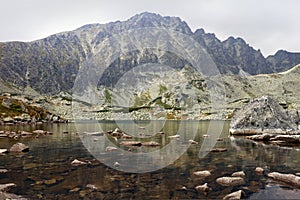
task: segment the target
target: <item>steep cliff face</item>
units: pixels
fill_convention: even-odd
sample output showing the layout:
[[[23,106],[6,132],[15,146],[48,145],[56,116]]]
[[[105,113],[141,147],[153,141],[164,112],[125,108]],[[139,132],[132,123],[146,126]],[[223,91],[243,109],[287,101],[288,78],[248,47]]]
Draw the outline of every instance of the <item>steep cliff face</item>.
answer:
[[[291,68],[291,66],[295,66],[300,63],[300,53],[294,53],[288,52],[284,50],[279,50],[275,55],[267,57],[267,59],[271,64],[272,68],[274,72],[281,72],[286,71],[286,70]]]
[[[62,91],[71,92],[75,80],[79,69],[87,59],[91,58],[98,53],[102,43],[113,35],[119,34],[129,30],[139,29],[148,27],[161,28],[181,33],[190,36],[206,50],[214,61],[222,74],[256,74],[277,72],[289,69],[300,62],[300,55],[281,51],[265,59],[258,49],[258,51],[254,49],[241,38],[235,38],[231,37],[224,41],[220,41],[214,34],[206,33],[203,29],[199,29],[193,33],[186,22],[177,17],[163,17],[159,15],[150,13],[143,13],[134,16],[128,20],[123,22],[118,21],[105,24],[96,24],[86,25],[73,31],[53,35],[44,39],[27,43],[21,42],[16,42],[0,43],[0,56],[1,54],[0,67],[1,71],[0,78],[4,82],[21,90],[28,86],[42,94],[56,94]],[[105,72],[99,84],[106,85],[116,80],[125,72],[139,65],[146,63],[159,63],[181,69],[189,62],[178,55],[167,52],[162,52],[157,49],[139,49],[134,51],[128,52],[114,61]],[[113,49],[107,49],[106,54],[103,58],[114,53]]]
[[[77,36],[71,32],[69,33],[54,35],[47,38],[29,43],[11,42],[2,44],[1,72],[0,75],[1,79],[7,82],[22,88],[29,86],[42,93],[53,94],[63,91],[69,91],[72,87],[80,64],[86,56],[81,44]]]
[[[195,40],[201,44],[209,53],[212,57],[221,73],[226,74],[230,73],[234,74],[238,74],[243,71],[248,73],[252,75],[263,73],[271,73],[273,72],[269,62],[265,59],[259,50],[254,49],[241,38],[237,38],[229,37],[226,41],[221,41],[213,34],[209,33],[205,33],[203,29],[198,29],[194,35]]]

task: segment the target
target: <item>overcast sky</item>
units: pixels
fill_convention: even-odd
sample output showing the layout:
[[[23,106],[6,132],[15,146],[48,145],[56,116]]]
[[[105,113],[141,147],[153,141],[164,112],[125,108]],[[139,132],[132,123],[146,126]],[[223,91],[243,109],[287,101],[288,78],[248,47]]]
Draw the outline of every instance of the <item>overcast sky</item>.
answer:
[[[214,32],[219,39],[224,40],[230,36],[241,37],[248,43],[256,49],[260,49],[265,56],[273,54],[280,49],[284,49],[293,52],[300,52],[300,0],[0,0],[0,41],[30,41],[43,38],[56,33],[75,29],[83,25],[93,23],[105,23],[118,20],[125,20],[136,14],[146,11],[157,13],[164,16],[177,16],[188,23],[193,31],[199,28],[203,28],[207,32]]]

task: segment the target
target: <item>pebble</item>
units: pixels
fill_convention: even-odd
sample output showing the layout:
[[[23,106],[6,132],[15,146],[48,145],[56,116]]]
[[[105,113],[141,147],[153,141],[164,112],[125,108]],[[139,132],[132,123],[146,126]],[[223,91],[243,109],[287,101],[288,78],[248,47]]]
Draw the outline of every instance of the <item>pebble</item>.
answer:
[[[180,138],[180,135],[176,134],[177,135],[169,136],[167,137],[169,138]]]
[[[191,138],[188,142],[191,144],[197,144],[199,143],[193,140]]]
[[[261,174],[264,172],[264,169],[260,167],[256,167],[255,170],[256,173]]]
[[[45,131],[43,130],[34,130],[33,133],[36,134],[45,134]]]
[[[137,141],[124,141],[120,142],[120,145],[127,146],[140,146],[143,144],[141,142]]]
[[[9,151],[6,149],[0,149],[0,154],[7,153]]]
[[[197,171],[193,173],[194,175],[198,177],[205,178],[209,176],[211,176],[211,175],[210,171],[206,170],[202,171]]]
[[[47,185],[52,185],[56,183],[58,181],[55,179],[49,179],[51,180],[46,180],[43,182]]]
[[[6,184],[0,184],[0,191],[2,191],[6,189],[7,188],[11,187],[15,187],[17,185],[13,183],[8,183]]]
[[[72,161],[71,164],[76,166],[81,165],[85,165],[88,163],[81,161],[80,161],[76,159]]]
[[[87,186],[86,184],[86,188],[87,188],[94,191],[99,189],[98,188],[97,186],[96,188],[96,186],[92,184],[88,184]]]
[[[195,189],[200,192],[207,194],[207,191],[208,193],[211,189],[206,182],[205,184],[196,186]]]
[[[237,200],[241,199],[243,191],[242,190],[238,190],[238,191],[231,193],[227,195],[222,199],[224,200]]]
[[[185,186],[183,186],[179,189],[184,190],[186,191],[187,189],[187,187]]]
[[[120,163],[116,162],[114,163],[114,167],[119,167],[120,165]]]
[[[228,150],[225,148],[215,148],[210,151],[212,152],[224,152]]]
[[[9,171],[6,169],[0,169],[0,173],[7,173]]]
[[[76,192],[80,191],[80,188],[79,187],[75,187],[74,189],[68,191],[71,192]]]
[[[145,146],[160,146],[160,144],[154,141],[150,141],[148,142],[143,142],[142,145]]]
[[[113,151],[114,151],[118,149],[118,148],[110,146],[107,146],[105,149],[105,151],[110,151],[108,152]]]
[[[244,178],[246,176],[244,172],[245,171],[238,171],[240,172],[235,172],[230,176],[235,177],[240,177]]]

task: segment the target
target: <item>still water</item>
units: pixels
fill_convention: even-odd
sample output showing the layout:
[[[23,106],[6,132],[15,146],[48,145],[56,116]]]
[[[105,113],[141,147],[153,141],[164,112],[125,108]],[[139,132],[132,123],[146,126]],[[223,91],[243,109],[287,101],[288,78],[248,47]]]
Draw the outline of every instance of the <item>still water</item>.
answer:
[[[8,169],[8,173],[0,173],[0,183],[15,183],[17,187],[10,189],[11,193],[19,194],[30,199],[222,199],[225,195],[241,189],[245,192],[243,198],[250,199],[298,199],[300,195],[300,190],[283,184],[277,183],[263,175],[256,174],[254,170],[257,166],[265,168],[266,172],[300,173],[300,152],[298,147],[281,147],[252,142],[242,137],[236,138],[229,137],[229,121],[153,121],[149,122],[145,121],[134,122],[120,121],[118,122],[85,122],[65,124],[47,124],[32,126],[1,126],[1,130],[19,130],[30,131],[41,129],[52,132],[52,135],[35,138],[23,138],[17,140],[31,147],[28,153],[0,155],[0,169]],[[155,141],[161,146],[125,146],[120,144],[124,140],[114,138],[105,134],[92,135],[91,132],[105,132],[118,127],[134,138],[127,141],[139,141],[144,142]],[[229,176],[233,173],[242,170],[246,173],[245,185],[230,187],[225,187],[216,183],[216,179],[223,176]],[[0,148],[8,148],[18,141],[8,138],[0,138]],[[195,186],[207,183],[213,189],[206,194],[195,191]],[[192,173],[200,170],[209,170],[212,175],[204,179],[200,179]],[[70,163],[75,159],[87,162],[87,165],[74,166]],[[227,148],[225,152],[209,152],[212,148]],[[105,151],[108,146],[118,148],[114,151]],[[190,139],[195,140],[199,144],[189,144]],[[168,136],[179,135],[173,139]],[[92,184],[95,189],[90,189]],[[182,189],[183,185],[186,189]]]

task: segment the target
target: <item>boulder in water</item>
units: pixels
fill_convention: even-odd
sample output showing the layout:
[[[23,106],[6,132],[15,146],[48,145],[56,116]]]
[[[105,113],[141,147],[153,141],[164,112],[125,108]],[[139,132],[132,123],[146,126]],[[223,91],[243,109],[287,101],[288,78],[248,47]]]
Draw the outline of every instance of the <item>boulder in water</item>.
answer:
[[[222,199],[224,200],[237,200],[241,199],[243,191],[241,190],[234,192],[227,195]]]
[[[269,173],[268,176],[269,177],[275,180],[283,182],[297,187],[300,187],[300,177],[293,174],[284,174],[277,172],[271,172],[273,173]]]
[[[230,130],[231,134],[245,134],[249,135],[266,133],[277,134],[277,133],[282,134],[286,133],[290,131],[297,130],[297,125],[293,119],[288,116],[287,112],[273,99],[267,96],[262,96],[264,97],[257,98],[251,101],[235,113],[230,124]]]
[[[22,143],[17,143],[15,144],[11,147],[9,151],[12,152],[25,152],[29,151],[29,147],[25,145]]]
[[[215,181],[219,184],[223,186],[236,186],[245,184],[245,182],[243,178],[241,177],[223,177],[219,178]]]

